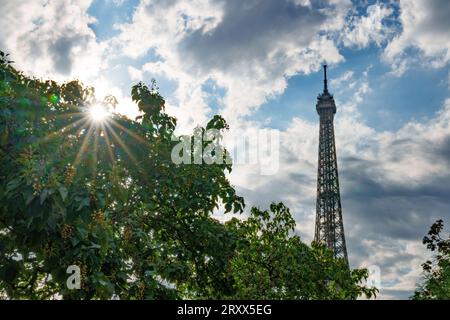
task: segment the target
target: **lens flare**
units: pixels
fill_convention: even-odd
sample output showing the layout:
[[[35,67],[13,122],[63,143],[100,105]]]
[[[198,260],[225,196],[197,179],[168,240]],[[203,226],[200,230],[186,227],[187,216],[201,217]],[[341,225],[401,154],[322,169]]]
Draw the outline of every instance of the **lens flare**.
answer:
[[[110,113],[108,109],[104,106],[100,104],[98,104],[91,106],[89,109],[89,115],[92,120],[93,121],[98,123],[103,122],[110,116]]]
[[[59,101],[59,99],[57,95],[53,94],[52,94],[48,96],[48,100],[53,104],[57,104]]]

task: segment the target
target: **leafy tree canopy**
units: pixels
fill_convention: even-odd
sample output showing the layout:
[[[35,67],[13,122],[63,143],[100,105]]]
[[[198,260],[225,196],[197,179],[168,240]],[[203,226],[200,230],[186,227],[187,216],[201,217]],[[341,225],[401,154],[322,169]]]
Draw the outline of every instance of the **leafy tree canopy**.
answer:
[[[369,288],[359,284],[368,278],[367,269],[357,269],[350,271],[344,259],[335,259],[332,252],[321,245],[315,243],[310,247],[303,243],[298,236],[292,235],[296,224],[288,208],[281,203],[272,203],[269,211],[263,211],[252,207],[250,217],[246,220],[240,221],[235,218],[226,223],[240,238],[238,249],[231,262],[232,273],[235,280],[236,296],[241,299],[354,299],[361,295],[369,298],[375,296],[378,291],[374,288]]]

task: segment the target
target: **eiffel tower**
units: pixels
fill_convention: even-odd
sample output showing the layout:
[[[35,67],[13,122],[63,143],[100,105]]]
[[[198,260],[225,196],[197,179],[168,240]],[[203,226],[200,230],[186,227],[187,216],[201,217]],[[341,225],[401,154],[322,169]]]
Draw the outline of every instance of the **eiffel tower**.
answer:
[[[334,126],[333,122],[336,109],[334,98],[328,91],[327,84],[327,66],[324,64],[324,88],[323,93],[319,94],[316,109],[320,118],[319,146],[318,155],[317,199],[316,209],[315,241],[324,244],[333,251],[335,258],[343,258],[348,266],[348,261],[344,230],[340,195],[334,131]]]

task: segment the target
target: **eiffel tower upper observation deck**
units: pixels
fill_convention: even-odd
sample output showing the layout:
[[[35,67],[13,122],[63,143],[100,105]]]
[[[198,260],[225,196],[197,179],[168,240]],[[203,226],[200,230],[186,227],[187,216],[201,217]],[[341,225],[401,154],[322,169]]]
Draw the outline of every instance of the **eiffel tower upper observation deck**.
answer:
[[[334,129],[334,116],[336,109],[334,98],[328,91],[327,82],[327,66],[324,64],[324,88],[323,93],[319,94],[316,109],[320,118],[319,144],[318,157],[317,194],[316,211],[315,241],[323,243],[334,252],[335,258],[343,258],[348,265],[348,261],[344,230],[340,194],[337,162]]]

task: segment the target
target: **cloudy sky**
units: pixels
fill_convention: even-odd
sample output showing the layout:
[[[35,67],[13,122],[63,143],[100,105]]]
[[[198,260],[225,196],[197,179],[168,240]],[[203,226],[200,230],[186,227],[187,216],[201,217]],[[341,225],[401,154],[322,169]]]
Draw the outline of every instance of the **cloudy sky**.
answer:
[[[129,98],[130,86],[141,80],[147,82],[156,77],[161,92],[167,99],[167,111],[179,118],[179,132],[188,132],[198,124],[202,125],[214,114],[221,113],[231,125],[230,135],[244,136],[259,128],[279,135],[279,154],[276,174],[261,174],[261,163],[236,164],[230,178],[247,203],[265,208],[272,201],[284,201],[295,215],[298,232],[306,242],[312,241],[314,229],[318,135],[318,116],[315,110],[316,97],[322,90],[321,63],[329,64],[329,89],[334,94],[338,109],[335,122],[344,222],[351,267],[379,265],[381,276],[381,298],[408,298],[420,276],[420,265],[427,255],[420,241],[434,220],[441,218],[450,226],[450,4],[447,0],[386,1],[316,0],[185,0],[154,1],[150,0],[0,0],[3,14],[0,23],[0,49],[10,53],[18,68],[39,77],[51,77],[61,81],[76,78],[96,87],[98,98],[112,93],[121,102],[117,110],[134,118],[137,110]]]

